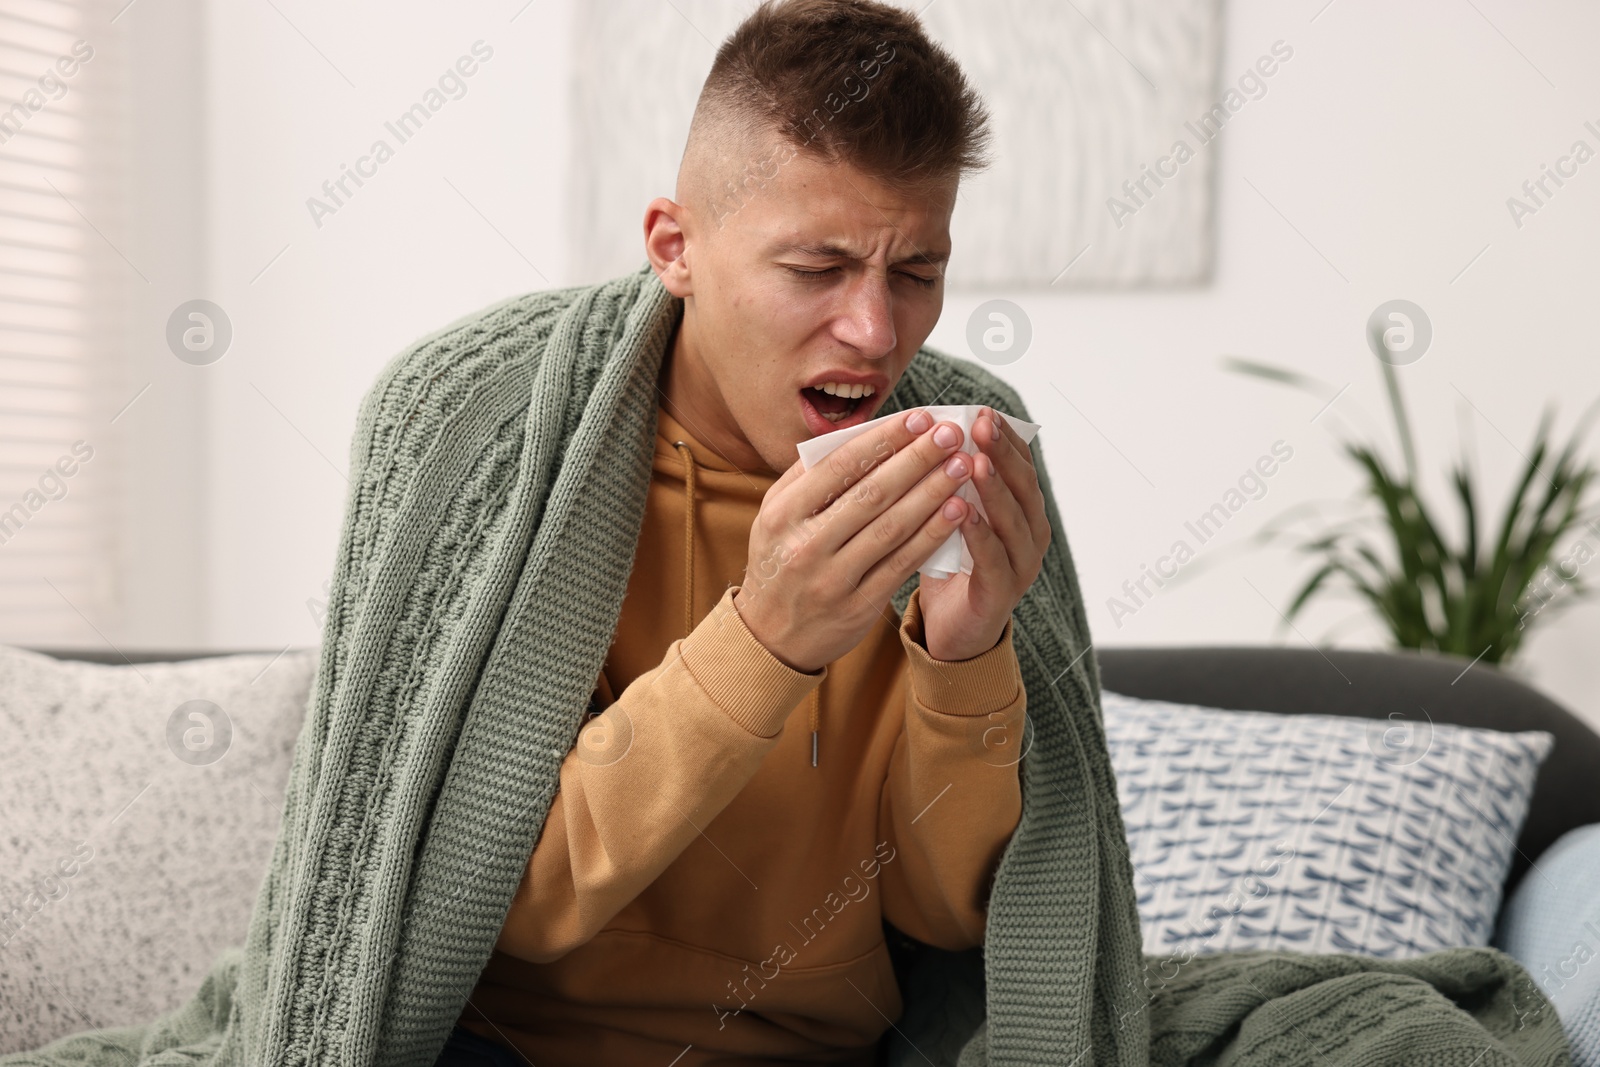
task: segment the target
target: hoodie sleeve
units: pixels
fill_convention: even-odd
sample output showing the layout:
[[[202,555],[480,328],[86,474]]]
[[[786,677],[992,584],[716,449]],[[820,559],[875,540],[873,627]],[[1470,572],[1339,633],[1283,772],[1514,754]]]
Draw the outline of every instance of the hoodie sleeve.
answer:
[[[771,654],[746,628],[732,602],[739,587],[734,585],[689,635],[673,642],[659,666],[635,679],[611,705],[584,725],[561,767],[558,790],[508,913],[496,949],[539,964],[553,961],[590,940],[629,903],[648,887],[755,775],[765,754],[775,747],[789,713],[825,678],[827,669],[811,674],[794,671]],[[610,694],[602,675],[601,698]]]
[[[924,646],[919,588],[912,593],[899,630],[910,666],[904,728],[894,748],[879,808],[880,837],[893,843],[897,858],[883,866],[884,916],[901,931],[928,944],[954,951],[978,946],[983,942],[989,893],[1000,857],[1021,817],[1021,790],[1018,766],[1023,748],[1026,692],[1012,643],[1013,623],[1009,620],[995,647],[963,662],[933,660]]]

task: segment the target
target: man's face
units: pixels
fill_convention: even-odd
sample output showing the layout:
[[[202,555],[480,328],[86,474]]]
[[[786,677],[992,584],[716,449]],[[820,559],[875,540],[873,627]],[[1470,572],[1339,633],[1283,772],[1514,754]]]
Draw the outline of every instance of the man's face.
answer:
[[[956,180],[932,196],[896,192],[846,164],[824,164],[801,153],[788,161],[765,189],[747,188],[743,201],[722,201],[714,212],[672,204],[683,235],[677,261],[658,268],[668,289],[686,300],[684,319],[674,343],[666,376],[669,408],[691,433],[739,467],[781,471],[796,462],[798,441],[873,419],[942,312],[944,265],[951,251],[949,224],[955,200]],[[656,243],[651,225],[658,200],[646,220],[653,252],[671,245]]]

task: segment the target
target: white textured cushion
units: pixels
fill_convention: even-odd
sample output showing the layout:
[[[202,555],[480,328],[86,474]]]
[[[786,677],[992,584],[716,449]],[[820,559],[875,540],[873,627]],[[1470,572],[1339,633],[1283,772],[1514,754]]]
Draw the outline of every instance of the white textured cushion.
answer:
[[[64,661],[0,644],[0,882],[0,1053],[36,1048],[66,1033],[146,1022],[191,998],[220,950],[242,942],[278,828],[292,754],[316,664],[316,650],[218,657],[173,663],[112,666]]]
[[[1195,954],[1248,949],[1282,949],[1405,958],[1448,947],[1486,945],[1539,766],[1554,740],[1545,732],[1510,733],[1429,723],[1420,711],[1415,722],[1232,711],[1103,694],[1106,731],[1130,846],[1145,952],[1183,960]]]

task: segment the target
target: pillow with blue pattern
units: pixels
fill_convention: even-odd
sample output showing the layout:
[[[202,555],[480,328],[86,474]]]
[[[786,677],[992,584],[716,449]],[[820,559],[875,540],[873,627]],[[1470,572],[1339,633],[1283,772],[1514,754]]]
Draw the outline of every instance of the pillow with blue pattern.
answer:
[[[1200,954],[1257,948],[1406,958],[1448,947],[1488,945],[1504,882],[1540,766],[1554,741],[1546,731],[1512,733],[1417,721],[1235,711],[1139,699],[1105,691],[1102,700],[1106,732],[1130,848],[1145,953],[1186,960]]]

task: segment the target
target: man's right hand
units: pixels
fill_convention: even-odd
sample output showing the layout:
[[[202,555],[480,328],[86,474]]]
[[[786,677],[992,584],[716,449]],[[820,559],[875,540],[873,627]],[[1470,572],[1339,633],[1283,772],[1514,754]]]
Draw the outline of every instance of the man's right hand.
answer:
[[[975,510],[954,493],[972,473],[972,457],[958,451],[964,435],[954,422],[933,423],[927,412],[914,409],[852,439],[807,471],[798,459],[767,492],[750,533],[745,579],[733,602],[745,626],[774,656],[795,670],[812,674],[854,648],[882,617],[892,595]]]

